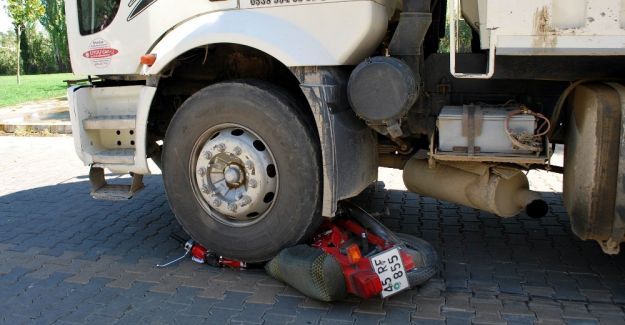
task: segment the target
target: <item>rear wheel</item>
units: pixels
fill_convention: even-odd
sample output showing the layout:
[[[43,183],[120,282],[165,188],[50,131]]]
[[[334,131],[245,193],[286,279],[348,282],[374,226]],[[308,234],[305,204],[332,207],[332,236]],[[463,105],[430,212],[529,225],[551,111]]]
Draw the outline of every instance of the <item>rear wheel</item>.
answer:
[[[283,248],[294,245],[304,240],[320,224],[321,184],[320,156],[314,128],[303,115],[296,102],[281,89],[269,84],[258,82],[226,82],[204,88],[186,101],[174,116],[167,131],[164,147],[163,175],[165,187],[172,210],[183,227],[193,238],[209,249],[227,257],[252,262],[269,260]]]

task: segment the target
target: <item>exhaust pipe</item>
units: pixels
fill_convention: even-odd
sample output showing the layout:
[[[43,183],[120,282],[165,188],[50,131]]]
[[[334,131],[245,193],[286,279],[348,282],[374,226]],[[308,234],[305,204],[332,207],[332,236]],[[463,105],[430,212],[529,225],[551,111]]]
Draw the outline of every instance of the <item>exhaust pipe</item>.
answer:
[[[530,217],[537,218],[543,217],[548,211],[548,205],[541,197],[539,193],[529,190],[529,184],[527,178],[520,170],[512,168],[495,166],[477,162],[469,162],[455,163],[451,162],[439,163],[434,167],[430,168],[427,160],[413,158],[408,161],[404,168],[403,180],[406,186],[410,191],[423,195],[460,204],[493,213],[502,217],[511,217],[516,215],[524,209]]]
[[[527,215],[533,218],[541,218],[545,216],[548,212],[549,208],[548,204],[544,201],[539,193],[527,189],[519,192],[518,197],[518,203],[523,206]],[[520,173],[524,176],[526,175]]]

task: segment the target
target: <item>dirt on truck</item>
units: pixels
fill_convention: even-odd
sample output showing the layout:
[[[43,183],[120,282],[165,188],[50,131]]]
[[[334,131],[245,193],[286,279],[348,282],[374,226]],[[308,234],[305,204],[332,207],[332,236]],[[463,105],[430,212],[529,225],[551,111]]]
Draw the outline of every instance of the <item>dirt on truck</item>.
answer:
[[[405,186],[413,192],[487,211],[506,219],[522,212],[539,219],[550,209],[539,193],[530,190],[525,172],[536,168],[564,174],[564,199],[574,233],[584,240],[595,240],[607,254],[617,254],[625,235],[625,89],[621,79],[625,74],[625,2],[618,0],[535,0],[529,1],[461,0],[226,0],[220,1],[188,0],[183,3],[169,0],[65,0],[72,67],[76,74],[90,76],[88,84],[68,88],[70,111],[77,155],[90,168],[91,194],[96,199],[127,200],[143,188],[142,177],[151,173],[147,160],[152,159],[160,167],[169,204],[179,222],[196,242],[229,258],[252,262],[268,261],[285,248],[308,241],[324,220],[340,213],[341,202],[357,195],[376,180],[378,166],[402,169]],[[462,19],[472,28],[471,53],[457,53],[458,24]],[[133,175],[128,185],[108,185],[104,169]],[[556,144],[565,145],[564,168],[551,166],[550,159]],[[450,31],[450,53],[439,53],[448,20]]]

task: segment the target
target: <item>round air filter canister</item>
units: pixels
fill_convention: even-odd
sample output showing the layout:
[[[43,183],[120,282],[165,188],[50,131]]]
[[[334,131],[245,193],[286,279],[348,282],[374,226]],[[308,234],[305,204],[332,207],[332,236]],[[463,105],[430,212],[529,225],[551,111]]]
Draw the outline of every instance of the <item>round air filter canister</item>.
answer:
[[[397,120],[403,117],[416,101],[419,87],[413,72],[407,64],[400,60],[392,57],[374,57],[365,60],[356,67],[352,73],[348,83],[348,96],[351,106],[358,116],[370,123],[380,124],[388,121]]]

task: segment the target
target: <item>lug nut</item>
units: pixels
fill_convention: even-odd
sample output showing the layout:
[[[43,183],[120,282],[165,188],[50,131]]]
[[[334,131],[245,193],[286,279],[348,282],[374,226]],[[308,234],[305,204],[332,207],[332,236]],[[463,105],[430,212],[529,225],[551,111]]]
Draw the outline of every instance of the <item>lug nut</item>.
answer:
[[[220,152],[224,152],[226,149],[226,145],[222,143],[219,144],[214,147],[214,148],[218,150]]]
[[[198,170],[198,174],[203,177],[204,176],[205,176],[207,172],[206,168],[203,167]]]
[[[244,196],[242,200],[241,205],[243,207],[251,203],[252,201],[252,199],[248,196]]]
[[[235,155],[240,155],[242,153],[242,149],[241,148],[237,146],[237,147],[234,148],[233,151]]]
[[[228,210],[230,210],[232,212],[236,212],[237,208],[237,205],[234,203],[229,203],[228,206]]]
[[[252,169],[253,171],[254,165],[252,162],[253,161],[247,160],[245,163],[246,170],[247,169],[251,171]]]
[[[211,159],[213,155],[212,156],[212,152],[208,151],[204,151],[203,154],[204,158],[207,159]]]
[[[250,179],[249,182],[249,186],[252,188],[256,188],[258,185],[257,181],[254,179]]]
[[[216,208],[217,207],[221,206],[222,202],[222,201],[218,199],[214,199],[216,200],[213,200],[213,204]]]
[[[208,185],[204,184],[202,187],[202,191],[204,194],[208,194],[212,191],[211,190]]]

